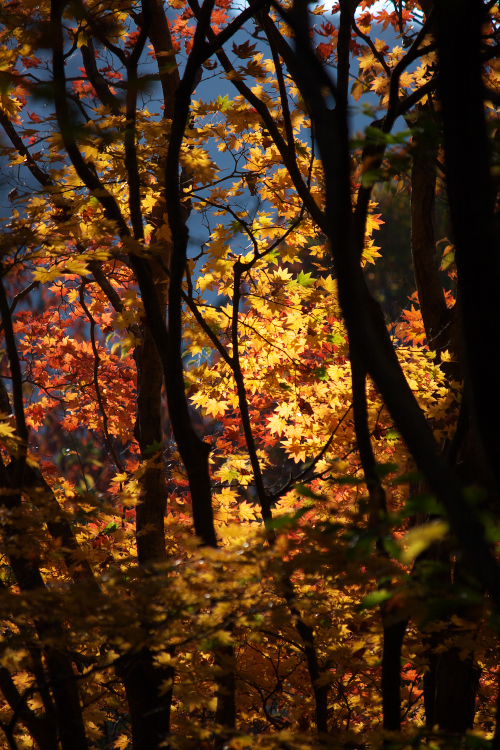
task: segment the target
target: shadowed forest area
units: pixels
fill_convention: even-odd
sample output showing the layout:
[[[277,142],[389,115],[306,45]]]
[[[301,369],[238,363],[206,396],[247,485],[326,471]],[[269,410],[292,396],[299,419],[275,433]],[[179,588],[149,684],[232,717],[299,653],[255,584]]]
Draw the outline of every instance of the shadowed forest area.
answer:
[[[500,397],[496,349],[500,329],[498,219],[498,61],[500,13],[493,0],[341,0],[329,6],[303,0],[36,0],[3,0],[0,5],[0,152],[5,209],[0,231],[0,747],[10,750],[449,750],[500,750],[499,644],[500,570]]]

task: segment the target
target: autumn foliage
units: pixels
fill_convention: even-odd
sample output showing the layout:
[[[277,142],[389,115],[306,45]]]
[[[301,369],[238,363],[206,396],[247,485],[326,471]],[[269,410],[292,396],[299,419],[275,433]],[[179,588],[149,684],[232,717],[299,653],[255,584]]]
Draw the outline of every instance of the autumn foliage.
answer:
[[[330,5],[253,0],[244,7],[228,0],[8,1],[0,7],[0,153],[2,161],[0,416],[0,747],[47,750],[198,748],[500,748],[497,687],[500,579],[495,547],[498,538],[500,400],[493,354],[498,336],[498,259],[495,249],[494,134],[499,20],[496,4],[479,0],[383,2],[346,0]],[[397,232],[383,211],[393,201],[411,230],[393,259],[386,259],[380,230]],[[389,261],[402,285],[411,248],[413,280],[396,315],[384,302]]]

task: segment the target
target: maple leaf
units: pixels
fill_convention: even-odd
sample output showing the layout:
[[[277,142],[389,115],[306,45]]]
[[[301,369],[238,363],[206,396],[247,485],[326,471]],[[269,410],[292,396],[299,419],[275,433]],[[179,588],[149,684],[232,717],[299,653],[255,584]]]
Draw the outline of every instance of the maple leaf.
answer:
[[[113,746],[115,750],[127,750],[125,749],[129,747],[130,742],[130,738],[126,735],[125,734],[121,734],[115,741]]]
[[[339,46],[338,5],[308,7],[313,71],[276,6],[268,29],[228,0],[216,0],[209,18],[185,0],[154,4],[153,26],[145,37],[144,17],[128,4],[7,2],[0,32],[0,121],[3,151],[11,167],[11,215],[2,224],[0,443],[4,486],[0,501],[4,680],[26,697],[21,728],[7,690],[0,700],[2,721],[20,747],[36,746],[36,719],[42,717],[44,685],[66,685],[67,691],[52,690],[56,736],[71,736],[75,746],[134,746],[144,735],[187,747],[316,745],[317,735],[328,737],[332,715],[340,737],[361,745],[380,722],[388,697],[380,666],[389,632],[381,626],[381,613],[406,623],[400,673],[403,688],[393,716],[403,715],[408,745],[427,741],[421,726],[431,725],[419,688],[432,663],[429,642],[438,653],[465,656],[459,671],[476,658],[483,668],[478,726],[491,733],[496,703],[494,644],[481,601],[454,576],[453,592],[425,561],[426,550],[445,540],[445,566],[466,561],[458,534],[447,532],[444,504],[414,495],[408,487],[437,483],[416,475],[409,444],[437,458],[440,445],[456,446],[461,475],[482,478],[468,461],[475,433],[466,434],[468,452],[455,445],[461,398],[460,359],[452,346],[432,353],[423,288],[422,313],[407,270],[388,246],[391,283],[410,302],[401,313],[384,274],[371,272],[381,253],[375,232],[385,222],[395,232],[413,220],[404,200],[394,212],[389,204],[417,189],[411,173],[419,137],[430,149],[427,180],[449,150],[447,128],[429,127],[429,111],[446,117],[446,96],[437,97],[433,81],[443,81],[440,17],[433,19],[431,39],[416,3],[404,2],[393,12],[372,0],[359,3],[349,39]],[[381,486],[363,469],[350,355],[375,345],[379,325],[383,347],[394,346],[380,373],[372,356],[364,388],[367,433]],[[341,89],[343,50],[346,102],[332,113],[325,82],[337,61]],[[437,237],[450,290],[456,286],[455,248]],[[499,12],[492,6],[483,18],[483,54],[490,50]],[[358,138],[344,112],[358,109],[371,124]],[[443,479],[435,459],[443,494],[452,486],[455,513],[463,493],[457,478]],[[480,70],[490,100],[497,80],[492,61]],[[404,419],[416,410],[429,426],[416,437]],[[413,130],[395,135],[388,127],[402,110]],[[479,500],[466,504],[467,515],[480,505],[494,541],[498,532]],[[446,169],[427,193],[440,195],[453,171]],[[278,34],[292,38],[285,61],[274,41]],[[390,75],[398,65],[400,91],[389,101]],[[345,268],[371,287],[359,297]],[[408,520],[429,514],[440,518],[408,530]],[[468,545],[487,560],[489,546],[471,537]],[[215,43],[221,32],[232,47],[231,61]],[[396,31],[395,40],[377,38],[379,24]],[[45,70],[48,47],[55,60],[49,87]],[[364,252],[342,255],[351,236]],[[461,305],[451,321],[467,332]],[[237,736],[215,723],[226,715]],[[481,301],[494,321],[495,299]],[[384,386],[397,357],[401,370]],[[416,30],[423,56],[414,59]],[[441,598],[437,617],[432,610],[437,589]],[[447,659],[442,659],[443,684],[448,684]],[[411,397],[409,410],[396,404]]]
[[[244,521],[251,521],[257,519],[257,513],[255,507],[251,505],[246,501],[240,501],[238,505],[238,511],[240,518]]]
[[[256,43],[252,44],[248,40],[240,44],[233,42],[232,49],[237,56],[242,59],[250,58],[254,57],[257,47]]]

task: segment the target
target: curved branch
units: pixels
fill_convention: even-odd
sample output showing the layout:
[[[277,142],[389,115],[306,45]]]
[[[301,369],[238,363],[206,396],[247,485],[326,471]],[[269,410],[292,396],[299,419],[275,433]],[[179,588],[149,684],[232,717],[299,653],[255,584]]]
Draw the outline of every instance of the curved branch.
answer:
[[[298,53],[302,63],[299,72],[303,91],[307,92],[308,101],[314,123],[325,174],[328,230],[327,235],[330,241],[338,278],[340,303],[344,315],[351,348],[356,352],[360,362],[373,379],[410,451],[433,490],[446,508],[451,527],[458,539],[468,565],[491,594],[496,606],[500,608],[500,570],[487,542],[483,524],[466,499],[459,481],[440,454],[429,426],[402,371],[386,328],[382,311],[369,292],[359,262],[361,250],[359,240],[365,236],[353,233],[352,218],[348,128],[346,111],[331,112],[326,105],[317,69],[322,67],[312,50],[309,34],[309,18],[305,0],[295,0],[293,23]]]
[[[99,375],[100,357],[97,346],[95,334],[96,322],[85,301],[85,281],[80,285],[79,296],[80,304],[90,323],[90,337],[92,350],[94,359],[93,372],[93,382],[103,427],[103,433],[106,445],[111,456],[115,464],[120,471],[124,471],[124,466],[114,448],[109,431],[109,427],[108,418],[99,382]]]

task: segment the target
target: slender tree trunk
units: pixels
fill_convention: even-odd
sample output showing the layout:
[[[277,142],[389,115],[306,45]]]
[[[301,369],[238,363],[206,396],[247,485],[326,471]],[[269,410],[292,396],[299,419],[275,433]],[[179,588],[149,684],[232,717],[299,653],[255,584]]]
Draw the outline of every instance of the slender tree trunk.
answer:
[[[465,380],[474,425],[492,476],[494,503],[498,510],[500,483],[500,431],[500,397],[498,391],[498,373],[491,360],[491,342],[496,340],[500,326],[500,313],[497,299],[500,264],[498,215],[495,211],[495,194],[491,170],[491,156],[483,100],[481,45],[482,26],[486,19],[485,6],[481,0],[455,0],[452,7],[447,0],[435,0],[434,6],[439,65],[439,91],[442,108],[446,180],[458,277],[458,286],[465,354]]]
[[[141,495],[136,512],[136,539],[139,565],[146,566],[151,563],[164,562],[166,557],[164,518],[167,502],[166,468],[163,455],[162,406],[163,371],[156,345],[147,326],[143,326],[143,341],[136,353],[138,387],[136,433],[145,467],[140,479]]]
[[[500,750],[500,681],[497,675],[497,692],[496,705],[495,726],[494,735],[492,741],[492,750]]]
[[[429,113],[424,111],[420,115],[417,126],[423,129],[416,134],[413,140],[413,152],[411,176],[411,236],[414,271],[421,310],[429,348],[436,351],[449,347],[450,339],[451,315],[446,304],[439,268],[439,264],[436,249],[435,224],[435,201],[437,145],[433,131],[435,127]]]
[[[12,724],[22,723],[26,728],[40,750],[53,750],[57,745],[57,729],[53,715],[46,712],[43,716],[37,715],[29,708],[26,697],[20,694],[8,670],[4,667],[0,667],[0,689],[13,714]]]
[[[133,750],[156,750],[161,747],[167,747],[166,742],[170,729],[170,715],[172,696],[173,669],[160,669],[153,662],[153,654],[149,648],[145,647],[123,659],[119,672],[124,682],[132,730],[132,744]]]
[[[165,562],[167,555],[165,541],[164,519],[167,505],[167,486],[163,444],[162,409],[163,371],[157,347],[149,329],[145,323],[142,341],[135,353],[137,368],[137,412],[135,432],[138,440],[144,465],[140,479],[141,495],[136,510],[136,538],[138,561],[146,574],[158,575],[157,564]],[[170,731],[170,720],[174,670],[170,667],[162,667],[154,663],[154,654],[145,644],[136,651],[125,656],[120,666],[120,673],[124,682],[130,714],[134,750],[155,750],[165,741]],[[165,310],[166,293],[164,273],[155,266],[154,271],[159,305]],[[148,643],[151,626],[149,614],[138,605],[137,615],[143,631],[144,644]]]
[[[401,654],[403,642],[409,620],[404,618],[393,621],[390,615],[383,611],[383,643],[381,688],[382,694],[383,716],[383,725],[385,730],[392,731],[400,731],[401,727]]]
[[[433,722],[438,725],[440,729],[446,732],[464,734],[467,730],[472,728],[474,723],[476,697],[479,684],[480,670],[474,662],[472,655],[465,657],[461,656],[459,647],[454,647],[439,655],[436,660],[435,681],[435,699],[433,717]],[[449,629],[447,635],[451,634]]]
[[[227,737],[235,730],[237,710],[236,705],[236,652],[233,644],[225,646],[222,646],[217,649],[214,655],[217,670],[216,693],[217,703],[215,717],[216,724],[222,727],[222,731],[216,742],[216,748],[223,747],[227,741]]]
[[[62,750],[88,750],[88,746],[79,695],[78,686],[70,658],[63,650],[51,644],[64,641],[64,636],[59,623],[53,622],[46,618],[37,618],[35,624],[38,635],[42,644],[42,651],[48,674],[50,687],[54,699],[55,719],[57,724]],[[9,553],[9,561],[21,589],[25,592],[39,591],[44,589],[45,585],[37,565],[32,560],[27,560],[15,553]]]
[[[428,670],[424,677],[424,703],[427,727],[431,728],[436,725],[445,732],[461,734],[473,727],[477,694],[479,686],[480,669],[475,661],[473,652],[467,652],[471,641],[476,632],[481,615],[473,605],[467,611],[463,606],[457,609],[452,605],[454,601],[460,600],[460,589],[465,583],[459,565],[452,569],[447,548],[441,549],[439,545],[434,545],[420,557],[428,561],[432,558],[440,564],[442,572],[434,574],[434,597],[438,596],[441,589],[451,600],[450,610],[445,619],[438,623],[440,627],[426,637]],[[466,630],[457,627],[453,620],[454,616],[470,623],[470,628]]]
[[[412,250],[414,269],[422,315],[429,347],[438,352],[450,347],[460,356],[456,333],[457,323],[453,323],[451,313],[447,308],[440,276],[436,251],[434,226],[437,146],[434,135],[435,125],[428,112],[421,111],[418,123],[419,130],[414,138],[411,183]],[[459,648],[446,646],[455,633],[452,622],[448,620],[442,623],[442,628],[428,639],[428,669],[424,677],[424,702],[427,726],[431,728],[436,724],[445,731],[462,733],[473,725],[475,700],[478,684],[473,656],[459,659]],[[449,550],[440,551],[437,547],[427,551],[425,558],[438,554],[439,563],[450,568]],[[447,372],[450,379],[460,377],[460,362],[454,362],[447,366]],[[469,449],[465,457],[462,450],[462,459],[469,465],[477,462]],[[446,587],[452,587],[451,574],[445,583]]]
[[[12,383],[12,396],[17,434],[21,443],[17,455],[13,456],[7,470],[2,460],[0,477],[3,485],[0,505],[5,512],[0,525],[4,536],[6,555],[22,593],[43,592],[46,588],[40,569],[35,547],[35,554],[26,555],[20,546],[30,525],[23,516],[22,492],[25,481],[29,434],[24,412],[23,389],[23,377],[14,332],[11,313],[2,278],[0,281],[0,310]],[[52,644],[64,642],[64,633],[61,624],[52,620],[50,613],[35,618],[35,627],[41,642],[54,703],[59,736],[63,750],[87,750],[88,746],[77,683],[70,658],[62,649]]]

